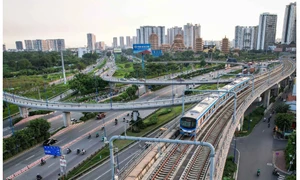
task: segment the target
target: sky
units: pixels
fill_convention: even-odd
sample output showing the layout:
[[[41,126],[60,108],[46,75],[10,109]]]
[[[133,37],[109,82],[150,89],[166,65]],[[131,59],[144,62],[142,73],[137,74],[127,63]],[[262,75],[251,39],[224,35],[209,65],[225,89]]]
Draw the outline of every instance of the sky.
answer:
[[[96,41],[103,41],[110,47],[113,37],[118,37],[118,44],[120,36],[136,36],[136,29],[142,26],[150,25],[157,26],[165,26],[166,30],[171,27],[178,26],[183,27],[186,23],[201,24],[201,37],[205,40],[220,40],[226,36],[231,40],[234,39],[235,26],[253,26],[258,25],[260,13],[267,12],[273,14],[277,14],[277,25],[276,38],[281,38],[285,8],[290,3],[296,1],[284,0],[244,0],[220,0],[210,1],[188,0],[122,0],[21,0],[4,0],[3,7],[3,41],[7,49],[16,49],[15,41],[22,40],[24,45],[24,40],[43,39],[56,39],[60,38],[65,39],[66,47],[83,47],[87,45],[87,33],[92,33],[96,35]]]

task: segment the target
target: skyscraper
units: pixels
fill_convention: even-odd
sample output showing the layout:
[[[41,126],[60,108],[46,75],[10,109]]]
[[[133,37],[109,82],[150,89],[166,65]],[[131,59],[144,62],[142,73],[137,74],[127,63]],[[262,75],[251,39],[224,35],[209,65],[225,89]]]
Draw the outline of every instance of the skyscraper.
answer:
[[[196,45],[196,38],[200,38],[201,36],[200,35],[201,31],[201,27],[200,24],[195,24],[193,27],[194,32],[193,33],[193,47],[195,51]]]
[[[149,42],[151,45],[151,49],[153,50],[157,50],[159,46],[158,45],[158,36],[157,35],[153,33],[154,34],[151,34],[149,38]]]
[[[275,41],[276,32],[277,16],[276,14],[264,13],[260,15],[258,31],[257,50],[265,50],[270,46],[274,45]]]
[[[167,35],[168,39],[166,43],[167,43],[171,45],[174,43],[175,36],[178,34],[179,34],[183,35],[183,32],[182,27],[174,26],[176,27],[174,27],[167,29]]]
[[[38,40],[32,40],[33,45],[33,49],[36,51],[39,51],[39,47]]]
[[[194,29],[192,24],[191,23],[187,23],[187,25],[184,25],[184,35],[183,40],[184,38],[184,44],[186,48],[192,48],[193,50],[194,43],[194,39],[193,41],[194,35]]]
[[[235,38],[234,47],[239,49],[242,50],[251,50],[256,49],[257,36],[258,26],[248,26],[250,27],[244,26],[236,26],[235,29]]]
[[[120,47],[123,48],[125,47],[124,41],[124,37],[122,36],[118,37],[120,38]]]
[[[159,47],[160,45],[165,43],[165,26],[141,26],[139,30],[138,28],[136,31],[137,37],[137,43],[142,44],[149,44],[149,38],[152,33],[157,34],[158,38],[158,43]]]
[[[284,44],[290,44],[293,40],[296,44],[296,2],[294,3],[290,3],[290,4],[286,6],[284,20],[282,35],[282,38],[281,43]]]
[[[17,41],[15,42],[16,44],[16,49],[19,50],[23,50],[23,42],[21,41]]]
[[[202,38],[199,37],[195,39],[196,43],[195,44],[195,51],[198,52],[202,52],[203,50],[203,42]]]
[[[45,41],[47,41],[49,49],[49,51],[58,51],[57,43],[57,39],[48,39]]]
[[[90,33],[88,33],[87,36],[87,43],[88,51],[94,51],[95,49],[96,36],[94,34]]]
[[[221,51],[225,54],[228,54],[229,52],[229,42],[228,37],[227,39],[225,35],[225,38],[222,39]]]
[[[117,38],[118,37],[113,37],[113,46],[114,48],[118,47]]]
[[[126,45],[127,47],[131,47],[132,45],[131,46],[131,41],[130,36],[126,36]]]
[[[26,50],[33,50],[34,48],[33,49],[33,44],[32,40],[25,40],[24,43],[25,41],[25,46]]]
[[[59,39],[55,40],[57,41],[57,50],[60,51],[64,51],[65,49],[65,43],[64,39]]]
[[[132,41],[133,44],[137,44],[137,38],[138,37],[134,36],[132,38],[133,43]]]

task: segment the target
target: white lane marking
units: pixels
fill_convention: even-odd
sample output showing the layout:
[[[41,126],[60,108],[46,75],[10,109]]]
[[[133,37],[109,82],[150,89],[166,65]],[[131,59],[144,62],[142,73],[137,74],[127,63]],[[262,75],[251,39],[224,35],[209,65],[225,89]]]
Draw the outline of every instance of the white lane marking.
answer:
[[[56,163],[52,163],[52,164],[47,167],[49,168]]]
[[[88,142],[92,141],[92,139],[88,141]]]
[[[126,161],[128,161],[126,160],[132,157],[132,156],[136,154],[137,153],[134,153],[132,154],[128,157],[124,159],[124,160],[120,162],[120,164]],[[95,179],[96,180],[100,179],[100,178],[112,170],[109,170],[105,172],[100,176]],[[96,167],[95,169],[97,169]],[[90,170],[90,172],[91,172],[91,171]]]
[[[86,129],[84,128],[80,130],[78,131],[80,132],[84,130]]]
[[[17,164],[14,165],[16,166],[20,164],[21,163],[17,163]]]
[[[92,123],[91,125],[86,128],[89,128],[91,127],[94,126]]]
[[[261,132],[264,133],[264,130]]]
[[[24,160],[27,160],[35,156],[36,155],[33,155],[31,156]]]
[[[267,163],[268,166],[273,166],[273,164],[271,163]]]

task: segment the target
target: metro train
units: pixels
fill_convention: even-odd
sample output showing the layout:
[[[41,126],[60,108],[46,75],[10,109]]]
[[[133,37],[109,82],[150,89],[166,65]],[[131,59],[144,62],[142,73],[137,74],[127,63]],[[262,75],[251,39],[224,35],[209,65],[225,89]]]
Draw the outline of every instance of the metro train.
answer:
[[[223,106],[230,99],[234,97],[235,96],[231,93],[219,92],[220,93],[216,92],[211,94],[190,110],[183,115],[180,120],[180,134],[182,134],[185,136],[195,136],[198,131],[200,131],[201,127],[209,120],[213,113]],[[248,77],[240,77],[242,78],[238,78],[229,84],[219,89],[219,90],[224,91],[234,91],[238,94],[242,92],[248,88],[250,83],[250,78]]]

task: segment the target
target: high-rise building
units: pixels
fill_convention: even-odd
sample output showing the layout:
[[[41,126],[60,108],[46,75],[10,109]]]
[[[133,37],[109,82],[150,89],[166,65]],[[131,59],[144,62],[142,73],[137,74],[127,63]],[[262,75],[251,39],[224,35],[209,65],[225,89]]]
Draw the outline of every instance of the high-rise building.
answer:
[[[33,50],[34,48],[33,49],[33,44],[32,40],[25,40],[24,43],[25,41],[25,46],[26,50]]]
[[[126,36],[126,45],[127,47],[131,47],[132,45],[131,44],[131,40],[130,36]]]
[[[65,43],[64,39],[59,39],[55,40],[57,41],[57,50],[60,51],[64,51],[65,49]]]
[[[258,26],[248,26],[250,27],[242,26],[236,26],[235,29],[235,40],[234,47],[239,49],[242,50],[251,50],[256,49],[257,36]]]
[[[137,44],[137,36],[133,36],[132,38],[132,42],[133,44]]]
[[[87,36],[87,47],[89,51],[94,51],[95,49],[96,36],[94,34],[90,33],[88,33]]]
[[[183,40],[184,38],[184,43],[185,47],[193,49],[194,42],[193,37],[194,39],[194,29],[192,24],[191,23],[187,23],[187,25],[184,25],[184,35]]]
[[[17,41],[15,42],[16,44],[16,49],[19,50],[23,50],[23,42],[21,41]]]
[[[3,51],[6,51],[6,46],[7,45],[3,44]]]
[[[113,46],[114,48],[118,47],[117,38],[118,37],[113,37]]]
[[[106,48],[105,42],[104,41],[100,41],[100,50],[105,50]]]
[[[228,37],[227,39],[225,35],[225,38],[222,39],[221,50],[224,54],[229,54],[229,42]]]
[[[193,32],[194,30],[193,35],[193,46],[195,51],[196,46],[195,48],[196,44],[196,38],[200,38],[201,36],[200,37],[201,33],[200,35],[201,31],[201,27],[200,24],[195,24],[193,27]]]
[[[197,39],[196,37],[195,43],[196,41],[195,46],[195,51],[198,52],[202,52],[203,50],[203,42],[202,38],[198,37]]]
[[[42,51],[42,40],[41,39],[37,39],[36,42],[36,50],[38,51]]]
[[[165,43],[165,26],[141,26],[139,30],[138,28],[136,31],[137,37],[137,43],[140,44],[149,44],[149,38],[152,33],[157,34],[158,38],[158,43],[159,47],[160,45]]]
[[[124,37],[122,36],[118,37],[120,38],[120,47],[123,48],[125,47],[124,41]]]
[[[183,35],[183,32],[182,27],[174,26],[176,27],[174,27],[167,29],[167,39],[166,37],[167,41],[166,44],[168,44],[172,45],[174,41],[176,35],[179,34]]]
[[[58,51],[57,43],[57,39],[47,39],[46,42],[47,42],[49,51]]]
[[[265,50],[269,47],[267,46],[273,46],[275,42],[276,30],[277,19],[277,15],[276,14],[264,13],[260,15],[258,31],[257,46],[256,50]]]
[[[42,40],[41,43],[42,41],[42,51],[49,51],[49,49],[48,44],[46,40]]]
[[[157,50],[159,46],[158,45],[158,36],[157,35],[153,33],[154,34],[151,34],[149,38],[149,42],[151,45],[151,50]]]
[[[284,20],[282,35],[282,38],[281,43],[284,44],[290,44],[293,40],[296,44],[296,2],[294,3],[290,3],[290,4],[286,6]]]

